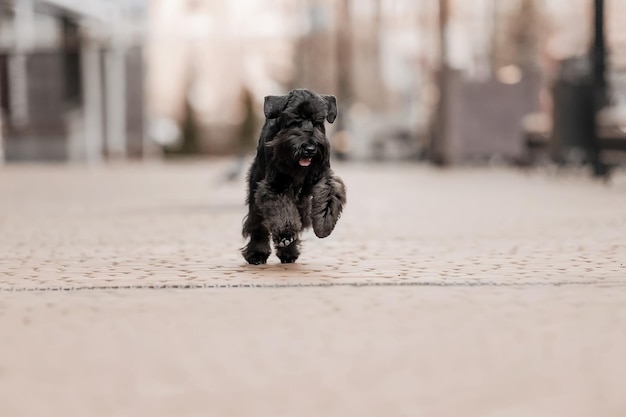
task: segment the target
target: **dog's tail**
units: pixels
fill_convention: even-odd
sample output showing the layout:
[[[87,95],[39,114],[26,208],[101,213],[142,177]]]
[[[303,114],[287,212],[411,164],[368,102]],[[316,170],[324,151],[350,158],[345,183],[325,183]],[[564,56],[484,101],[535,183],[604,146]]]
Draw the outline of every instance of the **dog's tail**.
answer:
[[[346,187],[342,180],[330,170],[313,188],[312,195],[311,215],[313,230],[317,237],[324,238],[330,235],[334,229],[336,224],[340,217],[347,200]]]

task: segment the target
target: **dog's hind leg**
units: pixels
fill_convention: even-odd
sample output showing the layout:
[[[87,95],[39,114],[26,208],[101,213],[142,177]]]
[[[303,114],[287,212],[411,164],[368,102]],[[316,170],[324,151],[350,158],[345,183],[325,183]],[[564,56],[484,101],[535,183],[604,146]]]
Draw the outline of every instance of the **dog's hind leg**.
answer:
[[[330,235],[341,215],[343,208],[346,203],[346,189],[343,181],[330,170],[328,170],[317,184],[312,188],[312,198],[311,215],[313,230],[317,237],[324,238]]]
[[[244,237],[250,237],[248,244],[242,250],[242,254],[248,263],[256,265],[261,264],[265,264],[271,252],[270,241],[270,235],[258,206],[255,196],[257,184],[253,176],[255,166],[253,165],[248,178],[249,185],[247,201],[249,210],[247,215],[244,221],[242,233]]]
[[[298,235],[302,228],[302,223],[298,209],[292,197],[285,194],[274,192],[266,182],[262,180],[259,184],[255,195],[255,199],[259,207],[264,220],[264,224],[271,235],[276,249],[289,247],[298,239]]]
[[[243,248],[242,253],[244,257],[249,264],[256,265],[265,264],[271,252],[269,243],[269,239],[259,239],[251,238],[248,244]]]
[[[265,264],[271,252],[269,240],[270,235],[260,215],[255,209],[255,207],[251,207],[250,212],[245,221],[243,229],[244,236],[249,236],[250,240],[246,246],[242,250],[242,254],[248,263],[256,265]]]

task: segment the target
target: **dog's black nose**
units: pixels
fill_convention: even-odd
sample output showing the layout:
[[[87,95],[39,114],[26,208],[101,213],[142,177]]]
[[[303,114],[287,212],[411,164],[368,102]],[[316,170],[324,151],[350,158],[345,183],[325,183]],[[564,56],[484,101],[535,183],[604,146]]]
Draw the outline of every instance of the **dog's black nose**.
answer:
[[[310,156],[314,155],[316,151],[316,146],[311,144],[306,144],[303,149],[305,155]]]

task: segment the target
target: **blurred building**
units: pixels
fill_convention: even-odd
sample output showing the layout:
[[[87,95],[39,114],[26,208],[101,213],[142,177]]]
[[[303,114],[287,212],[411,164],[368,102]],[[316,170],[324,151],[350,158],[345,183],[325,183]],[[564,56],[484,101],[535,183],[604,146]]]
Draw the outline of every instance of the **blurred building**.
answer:
[[[117,1],[95,0],[3,0],[0,4],[0,85],[3,146],[5,160],[52,160],[97,161],[105,157],[139,156],[144,152],[143,135],[143,63],[141,47],[145,6],[142,0],[121,0]]]
[[[338,96],[339,118],[329,129],[334,149],[353,158],[407,159],[436,154],[450,162],[519,157],[523,151],[522,126],[526,115],[538,113],[548,119],[552,102],[550,87],[566,60],[587,55],[591,46],[592,0],[289,0],[0,0],[0,85],[5,159],[101,160],[105,158],[142,156],[157,151],[218,155],[240,153],[253,147],[262,116],[262,97],[302,87]],[[626,16],[626,2],[606,0],[610,79],[616,101],[626,101],[626,30],[620,23]]]

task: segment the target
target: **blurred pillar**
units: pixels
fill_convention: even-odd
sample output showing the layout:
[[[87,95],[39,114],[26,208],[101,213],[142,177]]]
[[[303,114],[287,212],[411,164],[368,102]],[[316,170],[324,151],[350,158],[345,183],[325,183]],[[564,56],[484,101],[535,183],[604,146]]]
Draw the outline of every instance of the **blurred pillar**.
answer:
[[[336,54],[337,66],[338,101],[343,109],[338,111],[337,122],[337,130],[341,131],[347,128],[346,117],[346,112],[349,108],[352,102],[352,44],[351,27],[350,0],[339,0],[338,4],[336,20],[337,24]]]
[[[382,32],[383,11],[382,10],[382,0],[374,0],[374,16],[371,27],[373,38],[371,45],[371,51],[372,75],[373,85],[370,87],[373,91],[376,98],[376,105],[381,110],[386,108],[387,104],[387,91],[384,84],[381,69],[382,63],[381,54]]]
[[[126,116],[126,57],[124,48],[118,40],[114,40],[110,48],[105,55],[106,110],[106,118],[107,148],[109,157],[124,159],[127,153]]]
[[[101,63],[100,48],[94,39],[84,37],[81,53],[81,58],[83,94],[83,111],[84,135],[83,139],[84,149],[84,156],[87,162],[96,163],[102,161],[103,141],[103,120]]]
[[[12,125],[17,128],[22,127],[27,124],[29,111],[27,69],[27,57],[25,52],[16,49],[15,53],[11,54],[8,58],[9,99],[10,115]]]
[[[32,0],[17,0],[15,4],[15,16],[14,20],[15,34],[15,40],[13,53],[9,56],[8,69],[10,95],[10,114],[12,124],[17,127],[24,126],[28,121],[29,110],[28,95],[27,60],[27,55],[32,45],[33,20],[34,16],[33,4]]]
[[[593,64],[593,75],[595,91],[596,107],[597,111],[606,105],[608,100],[607,90],[606,69],[606,42],[605,35],[604,0],[594,0],[594,36],[592,56]]]
[[[495,73],[500,63],[499,60],[499,46],[498,42],[500,37],[500,29],[499,25],[500,21],[499,4],[498,0],[491,0],[491,12],[492,20],[491,18],[490,39],[490,46],[489,55],[490,63],[489,63],[491,74]]]
[[[590,154],[594,175],[599,176],[606,176],[608,173],[608,167],[600,161],[600,154],[597,121],[597,113],[608,104],[608,89],[606,75],[606,50],[605,25],[604,0],[594,0],[594,36],[592,50],[591,54],[592,58],[593,84],[593,139],[590,148]]]
[[[450,76],[451,71],[448,60],[449,55],[447,38],[449,14],[449,0],[439,0],[439,49],[440,47],[438,70],[438,79],[439,99],[435,126],[436,126],[432,139],[430,149],[430,162],[440,165],[448,164],[447,150],[449,132],[448,119]]]

